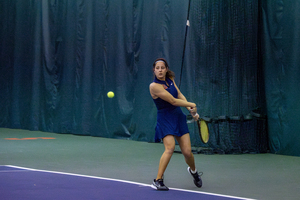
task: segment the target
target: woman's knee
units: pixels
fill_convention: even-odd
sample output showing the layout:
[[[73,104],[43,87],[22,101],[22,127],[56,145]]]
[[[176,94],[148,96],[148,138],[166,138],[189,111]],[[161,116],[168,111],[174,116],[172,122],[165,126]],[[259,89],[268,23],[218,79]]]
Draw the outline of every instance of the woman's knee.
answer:
[[[165,152],[170,154],[174,154],[173,153],[175,149],[175,142],[174,144],[170,143],[168,144],[166,144],[165,147]]]
[[[182,153],[183,154],[186,159],[187,157],[187,159],[192,157],[193,155],[191,151],[191,148],[184,148],[186,149],[181,149]]]
[[[174,137],[170,136],[166,136],[163,141],[164,143],[165,148],[165,152],[169,154],[173,154],[173,153],[175,149],[175,142]]]
[[[172,147],[168,148],[165,148],[165,153],[169,154],[173,154],[174,153],[174,149],[176,148],[170,148]]]

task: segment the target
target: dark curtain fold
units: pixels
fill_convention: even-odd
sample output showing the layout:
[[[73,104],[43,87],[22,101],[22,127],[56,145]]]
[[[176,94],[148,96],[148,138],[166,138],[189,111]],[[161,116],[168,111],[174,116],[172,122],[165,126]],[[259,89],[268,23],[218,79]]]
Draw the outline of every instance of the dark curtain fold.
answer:
[[[300,137],[299,133],[300,125],[298,121],[299,117],[299,101],[300,95],[299,84],[300,70],[299,66],[300,44],[299,36],[300,30],[300,18],[298,13],[300,6],[300,1],[287,1],[278,0],[274,1],[263,1],[262,6],[262,43],[263,63],[265,71],[266,98],[269,123],[269,128],[270,146],[271,152],[275,153],[300,156],[300,150],[299,145]]]
[[[191,80],[190,84],[196,83],[191,91],[196,97],[198,102],[204,102],[205,104],[200,106],[200,112],[209,116],[222,116],[220,115],[234,116],[244,115],[249,113],[258,106],[257,97],[258,91],[257,75],[258,67],[257,63],[258,51],[257,40],[258,42],[258,29],[257,25],[258,17],[258,3],[251,1],[194,1],[191,6],[191,25],[189,45],[191,54],[189,63],[190,69],[184,73],[188,75],[188,71],[195,70],[195,80]]]
[[[262,140],[257,136],[262,135],[266,138],[267,134],[265,127],[266,125],[266,120],[258,122],[263,123],[262,128],[257,125],[257,118],[252,117],[253,111],[262,110],[265,106],[262,93],[264,86],[260,81],[259,74],[261,66],[258,62],[258,57],[259,53],[258,48],[258,15],[259,5],[257,1],[230,1],[191,1],[190,25],[190,31],[188,37],[188,60],[186,62],[182,87],[188,92],[190,98],[198,103],[198,109],[201,116],[207,116],[213,120],[210,124],[211,137],[209,146],[216,150],[221,150],[226,153],[255,152],[267,152],[267,148],[266,139]],[[247,148],[246,143],[248,143],[251,148]],[[265,148],[258,148],[259,144]],[[202,144],[198,139],[199,145]]]

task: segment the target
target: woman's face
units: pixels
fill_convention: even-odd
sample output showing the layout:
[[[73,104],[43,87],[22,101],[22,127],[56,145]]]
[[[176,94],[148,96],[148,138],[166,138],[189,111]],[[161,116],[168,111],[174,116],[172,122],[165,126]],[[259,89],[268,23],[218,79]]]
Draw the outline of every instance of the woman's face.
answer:
[[[165,65],[166,64],[162,61],[158,61],[155,66],[154,69],[154,73],[157,78],[157,79],[161,80],[165,80],[165,77],[168,69],[167,68]]]

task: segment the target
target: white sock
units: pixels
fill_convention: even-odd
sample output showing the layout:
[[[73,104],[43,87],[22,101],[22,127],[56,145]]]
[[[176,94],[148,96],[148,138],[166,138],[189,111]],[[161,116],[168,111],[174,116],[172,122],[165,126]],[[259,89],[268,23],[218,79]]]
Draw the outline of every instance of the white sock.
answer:
[[[192,169],[191,171],[194,175],[197,171],[196,167],[194,171]]]

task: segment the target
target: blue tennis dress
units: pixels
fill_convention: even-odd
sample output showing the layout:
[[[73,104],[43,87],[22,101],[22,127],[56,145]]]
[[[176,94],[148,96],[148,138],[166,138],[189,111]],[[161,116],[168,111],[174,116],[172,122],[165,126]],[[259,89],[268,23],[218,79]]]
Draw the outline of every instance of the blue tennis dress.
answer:
[[[174,106],[168,102],[160,98],[156,98],[158,99],[153,99],[158,111],[157,112],[157,122],[155,130],[155,142],[160,142],[164,137],[168,135],[181,136],[187,133],[189,133],[189,130],[186,121],[186,116],[182,111],[180,107],[176,106]],[[157,83],[162,84],[167,91],[174,97],[177,98],[178,94],[177,89],[176,89],[172,80],[167,78],[166,81],[162,81],[158,79],[157,80],[156,76],[153,82]]]

